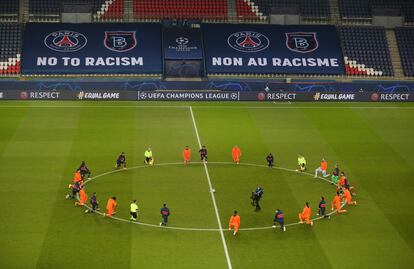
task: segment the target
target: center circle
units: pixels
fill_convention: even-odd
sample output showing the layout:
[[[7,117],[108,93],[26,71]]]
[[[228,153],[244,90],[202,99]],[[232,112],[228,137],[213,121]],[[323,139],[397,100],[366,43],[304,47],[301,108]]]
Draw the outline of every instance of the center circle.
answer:
[[[118,203],[117,213],[112,219],[127,223],[157,228],[192,231],[218,231],[217,224],[211,199],[204,169],[199,169],[203,162],[193,162],[188,165],[180,163],[160,163],[153,166],[142,165],[130,167],[126,169],[114,170],[97,175],[85,181],[85,188],[88,193],[97,192],[102,211],[95,213],[103,215],[106,199],[117,195]],[[313,210],[312,216],[316,215],[318,198],[324,195],[328,201],[334,193],[332,189],[326,190],[327,179],[319,177],[315,179],[312,174],[281,167],[275,167],[271,169],[264,165],[248,163],[235,164],[230,162],[209,162],[208,166],[214,167],[209,172],[215,191],[213,194],[220,209],[220,216],[225,231],[227,219],[234,209],[243,208],[239,212],[242,218],[241,231],[245,230],[249,231],[256,230],[271,229],[274,212],[276,208],[281,208],[287,217],[285,226],[292,226],[298,224],[296,218],[302,207],[296,205],[310,201]],[[262,212],[254,212],[253,208],[246,208],[246,203],[250,203],[249,197],[251,193],[258,184],[262,185],[265,191],[262,201]],[[159,226],[157,222],[160,218],[159,211],[163,202],[167,202],[172,212],[170,222],[171,226]],[[129,203],[136,198],[140,208],[138,221],[130,222],[128,214]],[[185,223],[189,227],[176,227],[173,223]],[[105,184],[99,185],[93,183],[103,181],[106,176]],[[204,227],[200,227],[199,223],[203,223]],[[269,225],[263,226],[264,221]],[[123,194],[118,196],[117,192]],[[142,207],[146,209],[141,212]],[[321,218],[317,217],[314,221]]]

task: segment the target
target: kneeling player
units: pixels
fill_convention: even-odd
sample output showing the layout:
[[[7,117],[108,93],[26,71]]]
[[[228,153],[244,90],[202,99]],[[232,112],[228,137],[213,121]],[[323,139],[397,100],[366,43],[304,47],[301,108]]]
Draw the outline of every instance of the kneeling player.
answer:
[[[126,157],[124,152],[122,152],[118,157],[116,163],[116,169],[119,169],[122,165],[125,170],[126,168]]]
[[[321,166],[316,169],[315,168],[315,173],[314,177],[317,178],[318,174],[318,173],[322,173],[323,177],[325,178],[329,176],[329,174],[327,174],[327,169],[328,165],[325,159],[323,157],[320,165]]]
[[[240,224],[240,216],[238,215],[236,209],[230,219],[229,224],[229,229],[228,227],[229,232],[233,227],[234,230],[233,235],[235,236],[238,232]]]
[[[66,195],[66,199],[72,199],[77,198],[77,196],[81,188],[81,181],[79,181],[73,184],[69,184],[69,188],[71,189],[71,193]]]
[[[82,161],[82,162],[79,168],[77,169],[79,170],[81,174],[82,180],[84,180],[84,178],[86,175],[89,180],[91,176],[91,173],[89,169],[86,165],[85,161]]]
[[[144,163],[146,164],[153,165],[154,162],[153,155],[151,148],[149,148],[145,151],[144,156],[145,158]]]
[[[106,214],[103,215],[106,216],[112,217],[112,215],[116,213],[115,210],[117,205],[116,201],[116,197],[111,197],[113,198],[109,198],[107,202],[106,208],[107,210]]]
[[[298,156],[298,167],[300,168],[295,171],[299,171],[303,172],[306,171],[307,167],[306,169],[306,160],[300,153]]]
[[[345,210],[341,209],[340,195],[339,191],[338,191],[335,196],[332,203],[331,208],[332,212],[335,208],[338,214],[347,212],[347,210]]]
[[[343,188],[343,201],[346,201],[348,205],[357,205],[357,202],[356,201],[352,201],[352,196],[349,190],[345,188],[344,190]]]
[[[87,196],[86,192],[84,188],[81,188],[79,192],[79,201],[77,201],[75,202],[75,206],[81,206],[85,205],[86,201],[87,203],[88,195]]]
[[[90,200],[91,209],[89,210],[90,209],[85,210],[85,213],[92,213],[98,210],[98,211],[100,210],[98,206],[98,202],[97,200],[96,193],[93,193],[93,194]]]
[[[302,224],[303,224],[303,220],[304,222],[305,220],[306,224],[313,226],[313,222],[314,221],[310,220],[311,214],[311,209],[308,202],[306,202],[305,206],[302,211],[303,212],[299,214],[299,223]]]
[[[279,223],[280,225],[280,227],[282,231],[286,231],[286,227],[284,225],[284,216],[283,212],[279,209],[277,209],[275,213],[275,215],[273,225],[273,226],[271,227],[276,228],[276,224]]]
[[[326,209],[326,202],[324,197],[321,197],[321,199],[319,203],[318,210],[318,214],[316,215],[323,216],[325,218],[326,218],[330,219],[330,215],[326,215],[325,213]]]

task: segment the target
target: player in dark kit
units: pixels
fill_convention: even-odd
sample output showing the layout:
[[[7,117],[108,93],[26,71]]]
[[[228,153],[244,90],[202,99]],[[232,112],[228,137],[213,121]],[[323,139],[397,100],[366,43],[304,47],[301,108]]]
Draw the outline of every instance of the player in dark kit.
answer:
[[[318,210],[318,214],[316,215],[323,216],[325,218],[326,218],[330,219],[330,215],[326,215],[325,213],[326,209],[326,202],[324,198],[325,197],[321,197],[321,201],[320,199]]]
[[[126,157],[124,152],[122,152],[118,157],[116,163],[116,169],[119,169],[123,164],[123,168],[126,169]]]
[[[80,182],[77,182],[72,185],[71,183],[69,186],[70,190],[71,188],[71,193],[66,195],[66,199],[73,199],[77,197],[77,195],[82,187]]]
[[[205,146],[203,145],[201,149],[199,151],[201,161],[203,161],[207,162],[208,155],[207,154],[207,150]]]
[[[170,211],[166,204],[163,204],[163,209],[162,207],[160,211],[162,218],[162,223],[161,221],[159,225],[161,226],[164,225],[162,226],[167,226],[168,220],[169,214],[170,216]]]
[[[98,210],[98,211],[100,210],[98,206],[98,202],[97,200],[96,193],[94,192],[90,200],[91,209],[90,210],[88,209],[84,212],[87,213],[93,213]]]
[[[85,161],[82,161],[82,162],[79,168],[77,169],[79,170],[81,174],[82,180],[84,180],[84,176],[87,175],[88,179],[90,179],[91,172],[90,171],[86,165]]]
[[[273,226],[271,227],[276,228],[276,224],[279,223],[280,225],[280,227],[282,231],[286,231],[286,227],[284,225],[284,216],[283,212],[279,209],[277,209],[275,213],[275,215],[273,225]]]
[[[267,164],[268,162],[268,167],[271,168],[273,168],[274,158],[274,157],[270,152],[269,154],[266,158]]]
[[[264,191],[262,187],[260,186],[258,186],[254,192],[253,191],[251,197],[252,203],[251,201],[252,206],[255,206],[255,211],[257,211],[261,210],[261,208],[259,202],[263,195]]]

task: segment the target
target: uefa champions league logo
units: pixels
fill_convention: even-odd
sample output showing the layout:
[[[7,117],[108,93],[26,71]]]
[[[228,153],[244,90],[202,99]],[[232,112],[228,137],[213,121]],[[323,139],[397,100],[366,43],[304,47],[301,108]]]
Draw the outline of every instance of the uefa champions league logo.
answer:
[[[189,43],[189,39],[185,37],[180,37],[176,38],[176,43],[179,45],[187,45]]]
[[[60,52],[74,52],[80,50],[87,45],[87,38],[83,34],[69,30],[59,30],[61,31],[56,31],[46,36],[44,40],[44,43],[49,49]]]
[[[242,31],[231,34],[228,38],[228,45],[232,48],[238,51],[247,53],[254,52],[258,52],[264,50],[269,46],[270,42],[268,38],[264,35],[260,33],[251,31]]]

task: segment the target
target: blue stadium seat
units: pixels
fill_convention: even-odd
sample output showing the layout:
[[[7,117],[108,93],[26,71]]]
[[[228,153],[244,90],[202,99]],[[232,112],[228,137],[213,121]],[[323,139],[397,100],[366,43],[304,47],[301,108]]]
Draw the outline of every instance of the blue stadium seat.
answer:
[[[22,37],[22,25],[17,23],[0,23],[0,76],[5,75],[9,75],[20,74],[20,68]]]
[[[405,18],[405,23],[414,23],[414,1],[410,0],[338,0],[339,9],[340,13],[342,19],[352,19],[363,18],[368,19],[372,17],[372,8],[375,7],[396,8],[400,8]]]
[[[414,77],[414,28],[404,27],[402,28],[396,28],[395,31],[398,46],[405,77]]]
[[[1,0],[0,3],[0,20],[3,21],[17,21],[19,12],[19,1],[17,0]]]
[[[299,7],[299,12],[302,17],[306,19],[329,19],[330,13],[329,4],[329,0],[237,0],[237,14],[239,18],[263,20],[266,19],[269,14],[271,8]]]
[[[394,76],[387,40],[384,27],[365,27],[361,26],[359,27],[340,27],[339,30],[340,37],[348,75],[388,76]]]
[[[86,0],[82,1],[76,0],[29,0],[29,7],[30,21],[47,21],[58,22],[60,19],[60,14],[62,9],[63,3],[89,3],[92,7],[93,18],[98,21],[105,20],[120,20],[123,18],[124,10],[124,0]]]

